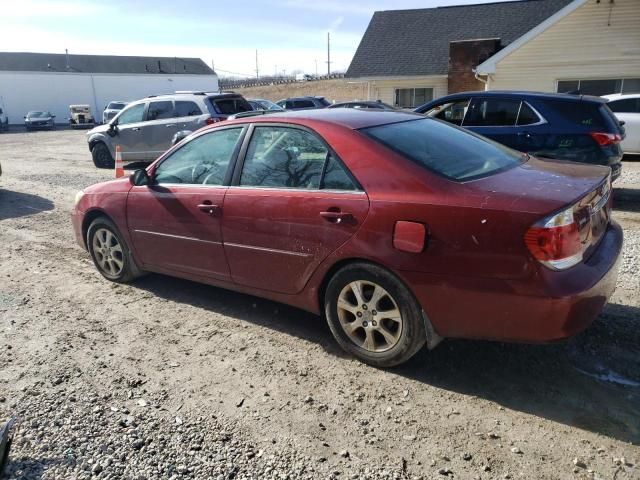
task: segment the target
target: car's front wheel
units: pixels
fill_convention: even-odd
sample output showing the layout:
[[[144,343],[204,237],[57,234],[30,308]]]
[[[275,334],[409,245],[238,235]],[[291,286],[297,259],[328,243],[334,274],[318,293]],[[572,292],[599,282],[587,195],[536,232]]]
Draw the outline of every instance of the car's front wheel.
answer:
[[[92,222],[87,231],[87,246],[96,267],[101,274],[110,281],[121,283],[129,282],[142,274],[132,258],[129,248],[118,229],[112,221],[105,217],[99,217]]]
[[[103,142],[95,144],[91,151],[94,164],[97,168],[114,168],[114,161],[108,148]]]
[[[391,367],[406,362],[426,343],[426,332],[421,307],[403,282],[390,272],[376,265],[364,263],[352,263],[341,269],[332,277],[327,286],[325,296],[325,312],[330,329],[341,347],[364,362],[379,367]]]

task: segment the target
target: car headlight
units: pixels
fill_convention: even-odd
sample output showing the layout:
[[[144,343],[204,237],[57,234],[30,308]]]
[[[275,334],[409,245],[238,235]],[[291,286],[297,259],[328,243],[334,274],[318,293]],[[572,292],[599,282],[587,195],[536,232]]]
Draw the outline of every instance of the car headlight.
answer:
[[[81,190],[76,193],[74,203],[74,207],[75,205],[76,207],[83,197],[85,193],[83,190]]]

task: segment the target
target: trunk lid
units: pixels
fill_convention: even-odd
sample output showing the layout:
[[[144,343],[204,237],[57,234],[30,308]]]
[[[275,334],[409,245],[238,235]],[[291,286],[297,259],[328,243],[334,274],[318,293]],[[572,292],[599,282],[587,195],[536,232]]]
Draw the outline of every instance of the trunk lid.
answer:
[[[572,208],[574,220],[577,225],[584,254],[582,259],[587,259],[599,242],[606,230],[611,217],[612,197],[610,171],[608,167],[579,164],[568,162],[532,158],[518,167],[489,177],[467,183],[477,201],[477,194],[483,194],[482,208],[492,208],[508,211],[535,214],[534,218],[540,221],[558,212]]]

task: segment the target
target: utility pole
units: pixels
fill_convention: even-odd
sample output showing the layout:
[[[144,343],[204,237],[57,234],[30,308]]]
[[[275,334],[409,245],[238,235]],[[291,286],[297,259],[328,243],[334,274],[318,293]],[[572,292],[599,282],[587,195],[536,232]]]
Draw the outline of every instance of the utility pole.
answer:
[[[255,68],[256,74],[256,78],[259,79],[259,75],[258,60],[258,51],[256,48],[256,59],[255,57],[256,65],[256,70]]]
[[[315,75],[317,79],[318,76],[318,62],[316,58],[315,60]]]
[[[327,32],[327,76],[330,76],[331,70],[331,66],[330,68],[331,63],[330,56],[330,32]]]

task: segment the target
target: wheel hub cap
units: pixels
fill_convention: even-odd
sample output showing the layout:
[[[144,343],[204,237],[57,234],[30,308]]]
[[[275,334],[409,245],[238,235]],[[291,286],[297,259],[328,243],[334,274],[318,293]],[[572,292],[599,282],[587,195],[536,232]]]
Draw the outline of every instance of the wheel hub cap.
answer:
[[[344,287],[339,296],[337,307],[339,320],[343,330],[351,341],[358,346],[370,352],[383,352],[392,348],[398,343],[402,332],[403,324],[401,313],[394,298],[381,286],[369,281],[354,281]]]
[[[117,276],[122,273],[124,266],[124,256],[122,248],[116,235],[106,228],[100,228],[94,233],[92,245],[96,262],[100,270],[110,276]]]

